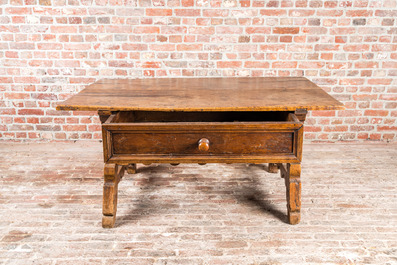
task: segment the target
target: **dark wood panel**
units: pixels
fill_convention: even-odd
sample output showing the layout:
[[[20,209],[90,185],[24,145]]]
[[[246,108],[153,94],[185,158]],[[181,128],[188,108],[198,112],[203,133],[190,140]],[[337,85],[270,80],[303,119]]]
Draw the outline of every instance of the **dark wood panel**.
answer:
[[[228,155],[232,154],[236,155],[247,154],[256,155],[274,153],[292,153],[293,136],[293,132],[245,132],[241,133],[237,132],[180,132],[176,133],[171,131],[162,133],[147,131],[149,132],[121,133],[112,133],[113,147],[113,154],[148,154],[191,155]],[[201,138],[205,138],[209,140],[209,150],[205,152],[199,150],[198,143]]]
[[[300,128],[303,124],[299,122],[176,122],[160,123],[152,122],[154,123],[147,122],[149,123],[112,123],[108,124],[104,123],[102,127],[113,132],[120,131],[139,131],[143,132],[147,131],[166,132],[181,132],[179,131],[196,132],[210,131],[219,132],[252,132],[257,131],[261,132],[266,131],[276,131],[295,130]]]
[[[312,82],[303,77],[244,77],[240,78],[163,78],[141,79],[103,79],[91,85],[66,101],[57,105],[57,110],[94,110],[131,111],[135,110],[150,111],[293,111],[297,109],[320,110],[344,109],[343,104],[336,100]]]
[[[198,155],[175,156],[165,155],[121,155],[113,155],[107,162],[111,163],[124,164],[126,165],[130,163],[145,163],[143,164],[152,163],[299,163],[300,161],[295,155],[289,154],[279,154],[257,155],[228,155],[220,156]]]
[[[171,112],[159,111],[119,111],[112,121],[112,123],[145,122],[226,122],[263,121],[287,121],[289,112],[273,111],[244,112],[238,111],[227,111],[219,112],[221,111],[209,112],[185,111],[186,112],[178,111]]]

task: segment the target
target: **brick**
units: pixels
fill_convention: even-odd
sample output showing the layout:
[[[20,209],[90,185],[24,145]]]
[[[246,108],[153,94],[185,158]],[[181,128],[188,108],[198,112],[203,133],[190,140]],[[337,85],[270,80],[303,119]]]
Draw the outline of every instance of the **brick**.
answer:
[[[32,13],[31,8],[27,7],[8,7],[4,9],[4,10],[6,14],[19,15],[23,15],[30,14]]]
[[[178,45],[177,46],[177,50],[180,51],[198,51],[202,50],[202,44],[180,44]]]
[[[255,61],[247,61],[246,63],[245,61],[244,67],[249,68],[269,68],[269,65],[271,65],[267,62]]]
[[[349,127],[345,125],[341,125],[337,126],[328,126],[324,128],[324,131],[327,132],[344,132],[348,131],[348,129]]]
[[[5,83],[12,83],[13,81],[12,77],[0,77],[0,83],[4,84]]]
[[[115,26],[111,25],[106,25],[104,28],[107,33],[131,33],[132,31],[132,27],[130,26],[123,26],[119,25]],[[133,28],[137,31],[134,33],[153,33],[149,31],[151,30],[155,30],[155,27],[146,27],[142,26],[144,27],[137,27]],[[148,32],[147,32],[143,30],[148,30]]]
[[[393,79],[385,78],[377,78],[375,79],[370,79],[368,80],[368,84],[375,85],[390,85],[392,83]]]
[[[304,128],[305,132],[321,132],[322,130],[323,129],[319,126],[305,126]]]
[[[160,28],[155,26],[142,26],[138,27],[134,27],[133,32],[139,34],[148,34],[152,33],[153,34],[158,33],[156,34],[160,33]]]
[[[250,42],[250,36],[239,36],[239,38],[238,42],[241,43],[246,43]]]
[[[330,34],[333,35],[350,35],[356,33],[357,28],[355,27],[344,27],[342,28],[331,28],[329,31]]]
[[[296,68],[297,66],[297,62],[273,62],[272,65],[273,68]]]
[[[18,110],[18,115],[44,115],[44,111],[40,109],[22,109]]]
[[[247,245],[247,243],[243,241],[221,241],[223,242],[218,242],[216,245],[217,248],[237,248],[246,247]]]
[[[89,50],[91,46],[91,44],[85,43],[65,43],[64,46],[64,50],[76,50],[80,51],[81,50]]]
[[[340,49],[340,45],[328,44],[319,44],[315,45],[315,50],[318,51],[338,51]]]
[[[250,7],[251,1],[249,0],[240,0],[239,3],[240,1],[240,6],[243,7]]]
[[[239,61],[219,61],[221,62],[217,62],[217,67],[222,68],[238,68],[242,66],[242,63]]]
[[[210,18],[217,17],[224,17],[228,16],[229,12],[229,10],[225,9],[204,9],[203,12],[203,16],[206,17],[212,17]]]
[[[100,78],[131,77],[234,76],[305,76],[345,103],[348,110],[334,113],[339,119],[325,116],[312,116],[319,131],[313,131],[307,136],[310,141],[366,140],[395,141],[397,133],[393,131],[378,131],[379,126],[391,126],[389,117],[396,117],[395,106],[397,99],[394,79],[397,75],[397,52],[395,20],[397,2],[393,0],[378,1],[356,0],[349,1],[287,0],[255,1],[237,0],[205,0],[201,1],[185,0],[178,1],[150,0],[131,1],[103,0],[94,1],[95,6],[88,8],[90,2],[71,0],[65,8],[55,1],[43,0],[11,0],[8,6],[4,7],[0,21],[2,60],[3,69],[0,69],[0,89],[3,99],[0,103],[0,112],[17,124],[37,124],[54,122],[52,117],[70,117],[70,112],[57,112],[52,109],[58,101],[68,98],[70,91],[77,91]],[[99,127],[88,132],[55,133],[48,131],[36,132],[38,127],[34,126],[30,131],[7,132],[9,126],[0,126],[0,137],[37,140],[44,139],[100,139]],[[388,116],[369,116],[375,119],[373,131],[361,132],[327,132],[322,129],[329,125],[348,125],[349,129],[358,124],[365,124],[365,110],[388,110]],[[17,114],[24,109],[44,110],[38,123],[34,123],[34,114]],[[84,120],[77,120],[75,125],[82,125]],[[70,124],[71,120],[64,120],[64,124]]]
[[[379,65],[378,62],[374,62],[368,61],[366,62],[359,62],[355,63],[355,67],[358,68],[378,68]]]
[[[397,17],[397,10],[376,10],[375,12],[375,16],[384,17]]]
[[[221,27],[217,27],[216,32],[218,34],[239,34],[243,33],[243,29],[238,27],[226,26],[219,26]]]
[[[215,28],[213,27],[190,27],[189,32],[193,34],[202,34],[207,35],[205,34],[211,35],[215,33]]]
[[[143,68],[159,68],[161,67],[161,63],[159,62],[137,62],[136,65],[136,67]]]
[[[148,45],[146,44],[123,44],[122,47],[123,50],[127,50],[140,51],[144,51],[148,49]]]
[[[148,8],[147,10],[146,8],[146,15],[151,16],[171,16],[172,14],[172,9],[168,9],[156,8],[157,9],[152,8]]]
[[[351,17],[368,17],[372,15],[373,13],[373,11],[371,10],[347,10],[346,12],[346,16]]]
[[[40,43],[36,45],[39,50],[58,50],[62,49],[63,45],[58,43]]]
[[[190,16],[199,16],[201,12],[200,9],[175,9],[175,15],[178,16],[183,16],[181,17]]]
[[[190,7],[194,6],[195,1],[193,0],[182,0],[181,3],[182,1],[182,6],[185,7]]]
[[[365,110],[364,115],[369,116],[387,116],[389,113],[389,111],[387,110]]]
[[[129,68],[134,67],[134,62],[124,61],[109,61],[108,65],[110,66],[108,67],[125,67]]]
[[[383,52],[387,51],[391,52],[393,51],[397,51],[397,43],[396,45],[392,44],[376,44],[372,46],[372,51],[378,52],[382,51]]]
[[[235,49],[233,50],[240,52],[256,52],[258,47],[257,46],[256,44],[240,44],[242,45],[235,46]],[[244,56],[243,54],[242,56]]]
[[[372,140],[380,140],[381,138],[381,134],[377,133],[372,133],[371,135],[370,133],[369,139]]]
[[[296,9],[289,11],[289,15],[292,17],[307,17],[312,16],[315,12],[315,10]]]
[[[10,43],[10,47],[11,49],[26,50],[33,50],[35,48],[34,43],[25,43],[19,42],[21,43]]]
[[[339,17],[343,15],[344,13],[344,11],[342,10],[333,10],[325,9],[323,10],[318,10],[316,14],[319,16],[334,17]]]
[[[292,36],[280,36],[280,42],[284,43],[282,42],[288,42],[288,43],[292,42],[292,38],[293,40]]]
[[[368,125],[352,125],[354,126],[350,126],[350,131],[357,132],[368,131],[372,131],[374,128],[374,126]]]
[[[52,5],[51,0],[39,0],[39,4],[42,6],[51,6]]]
[[[152,44],[151,46],[150,44],[150,49],[156,51],[175,51],[176,49],[176,45],[174,44]]]
[[[397,68],[397,62],[383,62],[382,65],[384,68]]]
[[[360,18],[362,19],[353,19],[353,25],[366,25],[366,19]]]
[[[245,30],[247,34],[270,34],[271,32],[271,28],[269,27],[247,27]]]
[[[353,117],[362,116],[362,111],[360,110],[340,110],[342,111],[338,111],[338,116],[341,117]]]
[[[63,34],[70,33],[77,33],[77,29],[79,29],[75,26],[51,26],[50,29],[52,33],[59,33]]]
[[[260,14],[264,16],[286,16],[287,12],[286,10],[280,9],[262,9],[261,11],[260,9]]]
[[[298,34],[299,32],[299,28],[297,27],[277,27],[273,29],[273,33],[276,34]]]
[[[378,125],[377,130],[381,132],[382,131],[395,131],[393,132],[397,131],[397,126],[379,126]]]
[[[369,49],[369,45],[365,44],[359,44],[355,45],[356,44],[352,45],[345,45],[343,49],[343,50],[353,52],[361,52],[368,51]]]
[[[298,64],[298,68],[321,68],[325,66],[325,63],[323,62],[303,62]]]

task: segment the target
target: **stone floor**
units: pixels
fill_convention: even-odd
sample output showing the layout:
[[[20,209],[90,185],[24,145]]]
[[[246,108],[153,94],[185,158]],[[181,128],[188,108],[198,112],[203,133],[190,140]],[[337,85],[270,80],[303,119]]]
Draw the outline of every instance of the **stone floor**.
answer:
[[[137,175],[125,175],[119,187],[118,217],[115,229],[102,229],[101,224],[102,176],[103,169],[101,143],[96,142],[38,143],[23,144],[2,142],[0,148],[0,263],[11,264],[240,264],[397,264],[397,144],[310,144],[304,146],[302,206],[302,220],[299,225],[293,226],[286,224],[285,189],[283,181],[278,174],[266,173],[264,165],[244,164],[219,165],[215,164],[200,165],[190,164],[175,166],[153,164],[149,166],[139,165]]]

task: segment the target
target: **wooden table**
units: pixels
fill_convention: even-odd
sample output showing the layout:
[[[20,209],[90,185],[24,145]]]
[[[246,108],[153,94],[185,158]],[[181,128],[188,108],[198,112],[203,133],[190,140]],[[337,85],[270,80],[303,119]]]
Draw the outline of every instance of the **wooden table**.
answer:
[[[280,171],[286,185],[288,220],[290,224],[297,224],[300,220],[301,196],[301,169],[303,130],[303,124],[308,110],[331,110],[344,109],[343,104],[333,98],[316,85],[304,77],[269,77],[267,78],[216,78],[128,79],[103,79],[91,85],[66,101],[57,106],[57,110],[75,110],[98,111],[102,123],[104,167],[103,210],[102,226],[108,228],[113,227],[116,219],[118,184],[126,170],[130,173],[135,173],[137,163],[170,163],[174,165],[181,163],[269,163],[269,170],[275,173]]]

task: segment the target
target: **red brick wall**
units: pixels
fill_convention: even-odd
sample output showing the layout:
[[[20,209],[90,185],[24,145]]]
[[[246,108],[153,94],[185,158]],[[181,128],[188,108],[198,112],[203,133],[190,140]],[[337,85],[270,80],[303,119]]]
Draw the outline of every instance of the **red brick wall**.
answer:
[[[396,0],[309,1],[187,0],[0,0],[0,139],[100,139],[98,118],[93,113],[67,112],[58,112],[54,110],[56,103],[69,97],[87,85],[101,78],[141,78],[164,77],[214,76],[305,76],[346,104],[347,111],[323,111],[313,112],[308,116],[305,138],[309,140],[397,140],[397,118],[397,5]]]

